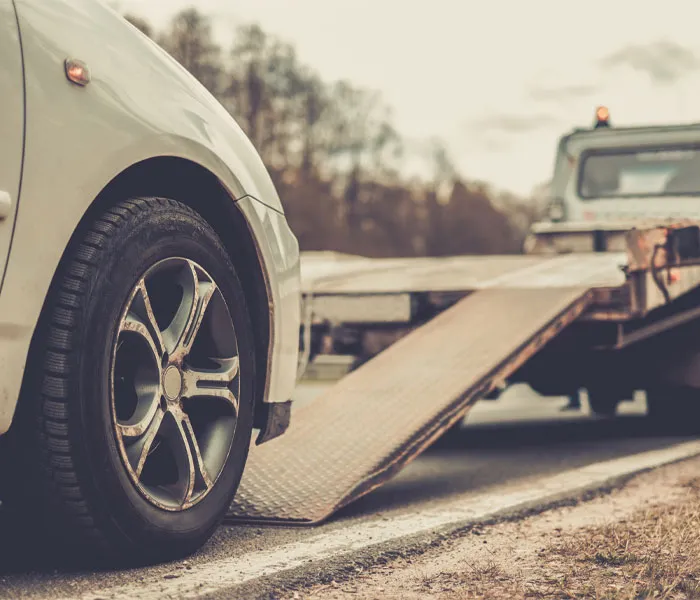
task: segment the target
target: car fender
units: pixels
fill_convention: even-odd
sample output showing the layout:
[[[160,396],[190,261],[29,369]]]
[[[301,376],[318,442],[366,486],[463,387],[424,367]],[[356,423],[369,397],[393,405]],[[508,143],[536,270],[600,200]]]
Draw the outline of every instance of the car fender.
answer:
[[[245,216],[258,222],[250,224],[252,230],[277,234],[265,212],[270,210],[282,218],[282,207],[274,185],[256,149],[226,110],[171,57],[107,6],[93,0],[16,0],[24,55],[26,100],[26,147],[22,185],[9,260],[0,296],[0,363],[4,374],[0,381],[0,435],[9,427],[18,397],[31,338],[55,272],[70,239],[87,209],[110,181],[132,165],[153,157],[174,156],[195,162],[215,175],[234,200],[256,198],[256,203],[245,202]],[[65,68],[66,59],[78,59],[86,64],[92,79],[87,86],[79,86],[67,80]],[[287,239],[267,241],[267,254],[273,256],[289,243]]]

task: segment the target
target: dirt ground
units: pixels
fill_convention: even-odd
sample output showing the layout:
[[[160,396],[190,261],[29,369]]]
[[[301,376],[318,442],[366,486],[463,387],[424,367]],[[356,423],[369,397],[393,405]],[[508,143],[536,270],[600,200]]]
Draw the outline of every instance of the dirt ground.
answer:
[[[450,600],[478,598],[508,599],[515,598],[596,598],[617,600],[643,598],[700,598],[700,457],[638,476],[621,489],[575,506],[556,509],[521,520],[476,528],[445,542],[441,547],[410,559],[401,559],[359,574],[352,580],[285,593],[285,598],[322,599],[416,599],[429,597]]]

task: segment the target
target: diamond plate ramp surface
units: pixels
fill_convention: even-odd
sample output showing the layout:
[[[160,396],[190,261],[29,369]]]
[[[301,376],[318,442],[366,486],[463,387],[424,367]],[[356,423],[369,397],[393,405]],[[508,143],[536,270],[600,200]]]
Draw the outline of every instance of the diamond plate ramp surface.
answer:
[[[341,380],[325,393],[297,411],[286,434],[261,446],[252,448],[240,487],[227,520],[307,524],[322,521],[338,509],[382,484],[462,416],[469,406],[496,381],[509,375],[548,340],[582,312],[589,300],[589,288],[491,289],[473,293],[410,334]]]

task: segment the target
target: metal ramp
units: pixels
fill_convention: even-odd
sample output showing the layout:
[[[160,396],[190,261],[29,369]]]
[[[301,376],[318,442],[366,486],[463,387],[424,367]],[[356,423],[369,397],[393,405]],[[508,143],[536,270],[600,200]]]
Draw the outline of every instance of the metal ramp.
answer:
[[[333,388],[296,412],[286,435],[252,448],[239,490],[229,513],[228,521],[309,525],[322,521],[342,507],[384,483],[465,414],[469,406],[516,369],[562,329],[581,314],[591,300],[590,288],[578,286],[563,288],[508,289],[492,288],[474,292],[339,381]]]

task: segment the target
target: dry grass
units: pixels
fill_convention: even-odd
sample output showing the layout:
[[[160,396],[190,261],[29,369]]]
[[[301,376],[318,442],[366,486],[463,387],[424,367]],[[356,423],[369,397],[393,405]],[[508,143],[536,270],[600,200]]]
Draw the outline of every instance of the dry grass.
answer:
[[[466,568],[461,573],[443,574],[425,586],[426,590],[446,599],[522,597],[535,599],[586,598],[609,600],[700,598],[700,490],[697,480],[688,484],[691,492],[681,504],[659,505],[639,511],[629,519],[603,527],[582,529],[560,538],[524,561],[519,570],[507,570],[495,563]]]
[[[649,508],[640,512],[632,518],[603,528],[583,530],[548,549],[541,558],[545,564],[555,561],[566,567],[566,576],[559,590],[550,590],[540,597],[557,596],[557,592],[572,598],[608,598],[617,600],[644,598],[700,598],[700,494],[694,481],[692,487],[693,493],[681,504]]]
[[[537,600],[580,599],[618,600],[700,598],[700,480],[696,479],[700,462],[676,468],[695,471],[690,477],[668,478],[661,472],[642,477],[625,491],[599,500],[519,522],[501,524],[448,543],[444,548],[429,555],[384,566],[345,583],[322,586],[297,594],[298,598],[386,599],[417,600],[428,597],[443,600],[463,600],[477,598],[500,600],[520,598]],[[593,513],[603,516],[587,523]]]

